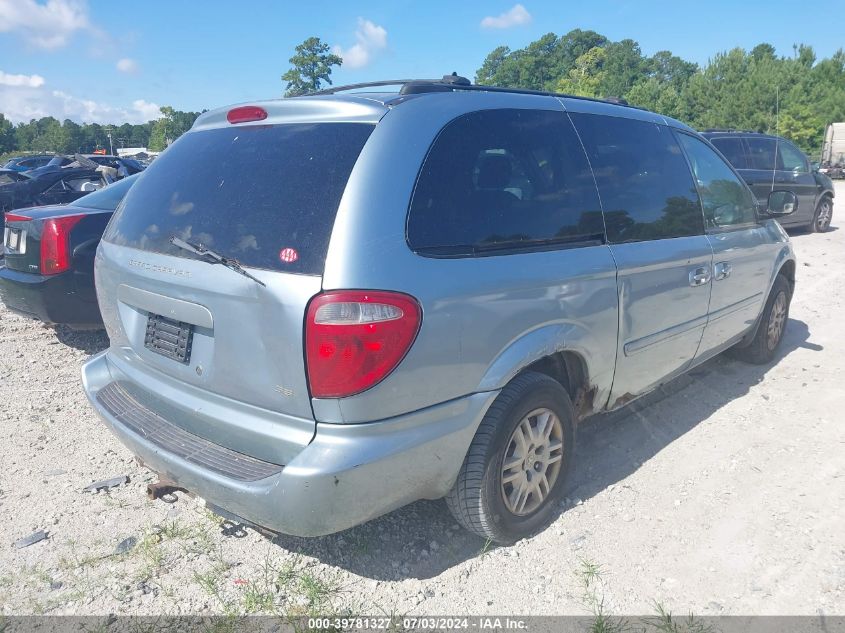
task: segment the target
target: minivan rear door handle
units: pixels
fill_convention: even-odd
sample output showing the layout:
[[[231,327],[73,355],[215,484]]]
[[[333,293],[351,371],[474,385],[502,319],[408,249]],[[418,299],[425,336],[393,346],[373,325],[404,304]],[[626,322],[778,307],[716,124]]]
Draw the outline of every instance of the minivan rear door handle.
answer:
[[[720,262],[715,264],[714,269],[714,280],[721,280],[729,277],[732,271],[732,265],[728,262]]]
[[[701,286],[706,284],[710,281],[711,275],[709,266],[700,266],[689,271],[689,281],[691,286]]]

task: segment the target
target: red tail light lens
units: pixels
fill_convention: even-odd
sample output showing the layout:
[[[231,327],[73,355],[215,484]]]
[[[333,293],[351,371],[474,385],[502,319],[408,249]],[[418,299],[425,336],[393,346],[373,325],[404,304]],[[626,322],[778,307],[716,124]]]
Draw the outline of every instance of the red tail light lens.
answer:
[[[40,274],[45,275],[57,274],[70,269],[71,259],[69,240],[71,230],[85,215],[75,215],[49,219],[44,222],[40,245]]]
[[[376,291],[333,291],[316,296],[310,303],[307,310],[305,339],[307,372],[312,397],[329,398],[346,397],[369,389],[389,375],[406,355],[417,335],[421,320],[420,306],[414,298],[400,293]]]
[[[13,222],[30,221],[31,219],[30,217],[12,213],[8,212],[5,215],[5,222]]]
[[[257,106],[242,106],[233,109],[227,112],[227,118],[228,122],[233,124],[240,123],[258,121],[266,119],[268,115],[264,109]]]

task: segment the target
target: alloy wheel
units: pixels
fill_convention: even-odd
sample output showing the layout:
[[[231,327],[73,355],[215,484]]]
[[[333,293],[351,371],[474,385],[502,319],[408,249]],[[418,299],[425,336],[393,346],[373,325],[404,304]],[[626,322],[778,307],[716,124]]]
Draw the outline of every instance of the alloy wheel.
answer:
[[[554,412],[546,408],[541,408],[533,411],[523,418],[512,433],[507,445],[501,473],[501,491],[505,505],[510,512],[518,516],[525,516],[537,510],[549,495],[560,474],[563,455],[563,428],[560,420]]]
[[[816,219],[816,227],[819,232],[824,232],[829,228],[832,218],[832,206],[829,200],[823,200],[820,205],[818,215]]]
[[[773,303],[769,320],[767,334],[767,343],[770,350],[774,350],[778,344],[782,336],[785,325],[787,312],[787,298],[785,292],[780,292]]]

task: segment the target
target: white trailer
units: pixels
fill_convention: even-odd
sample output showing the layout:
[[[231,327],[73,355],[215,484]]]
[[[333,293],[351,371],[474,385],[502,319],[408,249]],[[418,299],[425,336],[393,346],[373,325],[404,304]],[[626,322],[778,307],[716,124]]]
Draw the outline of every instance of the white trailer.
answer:
[[[828,125],[826,131],[821,155],[820,159],[822,164],[828,164],[832,166],[839,165],[845,165],[845,122],[839,122]]]

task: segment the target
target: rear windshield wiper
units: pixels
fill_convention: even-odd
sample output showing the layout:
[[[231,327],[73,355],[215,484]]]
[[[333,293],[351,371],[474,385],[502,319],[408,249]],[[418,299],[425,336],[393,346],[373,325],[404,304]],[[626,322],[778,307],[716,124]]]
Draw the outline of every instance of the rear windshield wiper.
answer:
[[[201,244],[189,242],[173,235],[169,241],[175,246],[182,249],[200,256],[210,258],[212,264],[218,263],[254,281],[262,286],[266,286],[266,284],[246,271],[237,260],[225,257]]]

